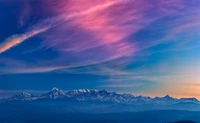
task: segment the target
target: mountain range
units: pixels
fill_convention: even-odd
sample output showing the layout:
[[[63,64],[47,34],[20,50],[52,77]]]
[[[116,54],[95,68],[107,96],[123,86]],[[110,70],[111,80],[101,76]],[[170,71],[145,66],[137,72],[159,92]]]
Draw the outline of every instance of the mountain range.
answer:
[[[83,89],[67,91],[64,91],[57,88],[53,88],[52,90],[39,96],[34,95],[29,93],[24,92],[18,95],[15,95],[10,98],[4,99],[3,98],[3,102],[16,101],[28,101],[47,100],[72,100],[80,102],[86,102],[90,101],[94,102],[106,102],[116,104],[136,105],[154,104],[155,105],[172,105],[184,103],[196,104],[200,104],[199,100],[198,100],[195,98],[179,98],[181,99],[174,98],[168,95],[167,95],[163,97],[157,97],[153,98],[144,96],[135,96],[131,94],[121,94],[114,92],[109,92],[105,90],[97,90]]]
[[[129,123],[162,123],[166,122],[166,123],[179,120],[192,120],[198,122],[200,121],[200,102],[195,98],[182,98],[178,99],[167,95],[163,97],[155,97],[155,98],[143,96],[137,96],[130,94],[120,94],[115,92],[111,92],[104,90],[97,90],[83,89],[67,91],[64,91],[57,88],[53,88],[52,90],[39,96],[24,92],[20,94],[12,96],[12,97],[0,100],[0,122],[4,123],[34,123],[36,122],[41,123],[45,122],[52,123],[59,122],[64,123],[64,122],[87,123],[97,122],[99,123],[103,122],[108,123],[120,123],[124,122]]]

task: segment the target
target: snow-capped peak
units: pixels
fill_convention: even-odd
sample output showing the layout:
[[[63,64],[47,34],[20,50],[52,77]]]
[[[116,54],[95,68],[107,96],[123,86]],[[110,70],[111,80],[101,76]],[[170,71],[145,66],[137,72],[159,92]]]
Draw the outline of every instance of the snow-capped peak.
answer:
[[[32,100],[36,98],[37,97],[31,94],[26,92],[22,92],[21,94],[12,96],[12,97],[7,100],[17,100],[28,101]]]
[[[85,93],[86,92],[90,92],[90,90],[88,89],[80,89],[77,91]]]
[[[172,99],[174,98],[168,95],[167,95],[162,98],[167,99]]]
[[[32,96],[32,94],[26,92],[22,92],[21,95],[26,96]]]
[[[73,94],[71,95],[76,94],[80,94],[91,93],[95,93],[100,92],[98,90],[94,90],[86,89],[77,89],[79,90],[75,90],[67,91],[67,94]]]
[[[195,98],[181,98],[180,101],[183,102],[189,102],[198,103],[199,101]]]
[[[41,95],[41,98],[48,98],[52,99],[63,98],[67,95],[66,94],[64,91],[60,90],[59,89],[54,87],[50,92],[46,93]]]
[[[53,86],[52,91],[58,91],[59,89],[55,87],[54,88]]]

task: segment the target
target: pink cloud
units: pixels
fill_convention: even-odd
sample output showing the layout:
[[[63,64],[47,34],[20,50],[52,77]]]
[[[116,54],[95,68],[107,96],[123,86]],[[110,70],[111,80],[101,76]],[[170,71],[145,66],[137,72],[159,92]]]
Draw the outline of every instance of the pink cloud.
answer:
[[[101,51],[106,57],[115,59],[117,58],[131,56],[136,50],[135,46],[134,41],[127,40],[127,38],[139,30],[143,28],[152,22],[155,18],[150,19],[146,19],[140,12],[146,10],[145,6],[141,8],[132,9],[132,7],[137,6],[142,3],[131,1],[132,2],[106,1],[99,1],[94,2],[88,1],[84,1],[84,5],[81,1],[77,2],[73,2],[65,8],[58,10],[61,15],[65,12],[70,13],[67,15],[71,15],[75,11],[80,12],[79,16],[76,16],[65,23],[55,28],[55,31],[50,31],[49,33],[45,34],[46,40],[45,44],[58,50],[58,51],[71,52],[84,52],[90,50],[94,51],[93,54],[94,55],[103,47],[104,51]],[[61,2],[64,6],[66,5]],[[96,52],[93,50],[96,49]]]
[[[50,17],[45,19],[31,27],[29,31],[22,34],[12,36],[4,41],[0,45],[0,54],[18,45],[28,39],[38,34],[43,33],[39,36],[43,41],[43,47],[47,48],[51,48],[59,54],[59,58],[48,62],[48,64],[59,63],[58,66],[66,66],[68,59],[73,59],[74,64],[79,64],[79,62],[83,62],[89,65],[95,63],[100,63],[113,60],[124,57],[134,56],[135,52],[141,49],[140,44],[133,36],[139,31],[146,28],[148,26],[159,19],[168,15],[184,14],[184,11],[180,13],[180,11],[188,9],[184,0],[172,0],[168,1],[160,0],[154,0],[150,1],[146,0],[89,0],[81,0],[77,1],[73,0],[51,0],[47,1],[43,0],[36,0],[35,5],[27,6],[23,9],[31,10],[36,16],[49,15]],[[169,35],[163,36],[168,38],[152,41],[149,45],[145,42],[149,47],[163,42],[178,31],[186,28],[187,25],[170,31]],[[32,69],[33,72],[42,71],[42,72],[54,70],[56,68],[45,68],[46,62],[39,61],[42,69],[38,68]],[[29,17],[30,12],[22,13],[22,20]],[[192,26],[200,25],[197,21]],[[45,9],[41,7],[45,5]]]
[[[119,54],[119,57],[128,56],[133,53],[137,50],[135,44],[137,41],[131,40],[133,41],[127,40],[128,37],[135,34],[139,30],[144,28],[149,25],[156,20],[162,17],[171,13],[174,13],[181,9],[185,8],[184,4],[180,0],[176,1],[161,1],[155,0],[152,2],[147,2],[146,0],[136,1],[132,0],[128,1],[122,1],[114,0],[110,1],[106,0],[88,1],[67,1],[60,0],[59,2],[55,2],[56,6],[49,5],[49,9],[61,15],[70,15],[74,13],[74,12],[81,13],[65,23],[59,26],[53,31],[46,35],[47,41],[45,45],[56,48],[58,51],[77,52],[83,52],[83,51],[104,46],[107,47],[110,54],[113,51],[113,55]],[[128,48],[122,52],[122,50],[115,49],[121,46]],[[149,11],[155,12],[155,15],[149,15]],[[111,52],[109,49],[111,48],[113,49]],[[169,9],[169,11],[166,10]],[[162,15],[159,14],[162,13]]]
[[[2,53],[12,48],[13,47],[14,47],[18,45],[28,39],[38,34],[47,30],[49,28],[43,28],[39,29],[35,29],[30,31],[23,34],[18,35],[14,35],[8,38],[4,41],[1,43],[0,44],[0,53]]]

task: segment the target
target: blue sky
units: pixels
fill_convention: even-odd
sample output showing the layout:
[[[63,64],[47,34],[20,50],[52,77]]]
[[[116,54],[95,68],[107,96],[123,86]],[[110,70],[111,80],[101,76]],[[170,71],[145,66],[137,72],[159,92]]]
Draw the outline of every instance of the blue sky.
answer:
[[[112,91],[131,93],[136,95],[163,96],[167,94],[176,97],[195,97],[200,98],[199,92],[200,84],[200,22],[200,2],[197,0],[171,0],[167,1],[159,0],[142,0],[138,1],[132,0],[98,0],[94,1],[90,0],[86,1],[82,0],[78,1],[62,0],[25,0],[16,1],[12,0],[0,0],[0,98],[24,91],[38,94],[56,87],[66,90],[85,88],[94,89],[104,89]]]

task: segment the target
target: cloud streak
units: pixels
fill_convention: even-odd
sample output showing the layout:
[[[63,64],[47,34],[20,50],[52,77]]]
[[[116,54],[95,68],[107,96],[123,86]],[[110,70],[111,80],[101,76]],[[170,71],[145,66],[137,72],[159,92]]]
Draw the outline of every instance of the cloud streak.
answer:
[[[43,32],[47,30],[49,28],[42,28],[40,29],[32,30],[23,34],[14,35],[8,38],[0,44],[0,53],[2,53],[12,48],[13,47],[14,47],[20,44],[26,40],[34,36]]]
[[[40,23],[33,26],[33,29],[23,34],[17,34],[12,36],[8,38],[0,44],[0,53],[2,53],[18,45],[24,41],[36,35],[46,31],[49,29],[54,27],[66,21],[70,18],[78,16],[82,16],[99,10],[99,9],[103,9],[119,2],[109,2],[107,3],[102,5],[98,5],[94,7],[90,8],[87,10],[77,13],[71,13],[70,15],[66,15],[62,14],[61,16],[53,17],[54,18],[49,18],[45,20]],[[49,22],[46,24],[44,23]],[[44,24],[46,25],[43,25]]]

